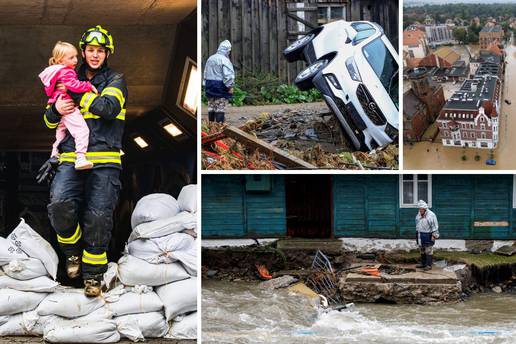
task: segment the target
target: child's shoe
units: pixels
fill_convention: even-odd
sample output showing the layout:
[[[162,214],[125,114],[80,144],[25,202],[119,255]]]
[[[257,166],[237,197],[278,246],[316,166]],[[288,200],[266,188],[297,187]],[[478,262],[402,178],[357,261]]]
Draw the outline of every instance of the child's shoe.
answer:
[[[83,170],[90,169],[93,167],[93,163],[87,160],[85,156],[77,156],[75,163],[75,169],[78,170]]]

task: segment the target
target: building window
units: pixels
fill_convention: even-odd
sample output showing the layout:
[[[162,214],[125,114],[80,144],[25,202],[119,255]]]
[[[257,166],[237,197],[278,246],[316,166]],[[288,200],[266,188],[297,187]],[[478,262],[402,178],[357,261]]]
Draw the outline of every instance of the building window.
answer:
[[[324,24],[333,21],[341,19],[346,19],[346,12],[344,6],[340,5],[332,6],[318,6],[318,23],[320,24]]]
[[[417,203],[419,200],[423,200],[428,203],[429,207],[433,206],[432,205],[432,184],[431,175],[425,174],[404,174],[400,176],[400,206],[402,207],[413,208],[417,207]]]
[[[485,124],[481,124],[481,130],[485,130],[486,129]]]
[[[486,138],[486,135],[483,131],[481,134],[481,138],[484,139]]]

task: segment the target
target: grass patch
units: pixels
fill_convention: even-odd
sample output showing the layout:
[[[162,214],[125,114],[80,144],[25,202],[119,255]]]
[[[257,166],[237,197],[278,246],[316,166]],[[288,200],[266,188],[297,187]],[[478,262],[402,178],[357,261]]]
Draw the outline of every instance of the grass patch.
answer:
[[[248,73],[243,75],[239,74],[237,75],[233,89],[233,98],[229,101],[232,105],[237,107],[247,105],[291,104],[296,103],[304,103],[322,101],[322,97],[319,91],[314,88],[307,91],[301,91],[295,86],[282,83],[278,77],[268,73]],[[203,90],[202,97],[203,104],[207,104],[207,99]]]
[[[474,265],[480,269],[501,265],[516,264],[516,255],[510,256],[503,256],[489,252],[478,254],[474,254],[466,252],[450,251],[442,251],[438,250],[434,252],[434,261],[441,260],[446,260],[452,263],[463,263],[469,265]],[[403,252],[385,253],[384,260],[389,263],[414,263],[419,261],[420,257],[419,251],[412,251],[408,252]]]

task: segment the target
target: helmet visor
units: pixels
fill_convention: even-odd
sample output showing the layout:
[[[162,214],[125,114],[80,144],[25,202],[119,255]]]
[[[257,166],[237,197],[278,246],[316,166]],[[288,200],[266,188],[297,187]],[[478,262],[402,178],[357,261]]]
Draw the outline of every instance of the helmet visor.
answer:
[[[99,31],[90,31],[92,32],[87,32],[83,40],[86,44],[97,45],[106,46],[108,43],[108,37],[103,33]],[[96,44],[95,43],[96,40]]]

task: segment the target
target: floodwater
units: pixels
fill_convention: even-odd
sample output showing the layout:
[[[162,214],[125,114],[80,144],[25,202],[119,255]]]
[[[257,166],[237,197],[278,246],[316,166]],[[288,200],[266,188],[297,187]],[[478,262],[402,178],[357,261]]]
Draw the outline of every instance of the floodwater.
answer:
[[[516,47],[511,42],[505,46],[506,59],[507,63],[505,71],[505,81],[502,88],[501,101],[501,109],[499,135],[499,142],[496,149],[493,150],[494,158],[497,163],[495,166],[489,166],[484,163],[491,157],[491,150],[487,149],[481,149],[453,147],[444,147],[440,142],[419,142],[412,145],[403,144],[403,163],[405,169],[447,169],[454,170],[458,169],[469,170],[478,170],[482,169],[493,170],[512,170],[516,169],[516,159],[514,159],[514,152],[516,148],[516,136],[514,132],[516,125],[516,83],[512,81],[516,79]],[[505,104],[505,99],[511,100],[512,105]],[[478,161],[474,158],[477,154],[481,157]],[[464,154],[466,156],[466,160],[461,159]]]
[[[285,290],[272,291],[261,289],[255,284],[204,280],[203,284],[202,299],[202,343],[396,343],[451,343],[456,344],[497,343],[516,343],[516,295],[506,294],[486,294],[476,295],[461,303],[448,305],[425,306],[413,305],[358,304],[348,310],[324,312],[317,309],[306,297],[292,294]]]

